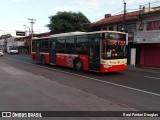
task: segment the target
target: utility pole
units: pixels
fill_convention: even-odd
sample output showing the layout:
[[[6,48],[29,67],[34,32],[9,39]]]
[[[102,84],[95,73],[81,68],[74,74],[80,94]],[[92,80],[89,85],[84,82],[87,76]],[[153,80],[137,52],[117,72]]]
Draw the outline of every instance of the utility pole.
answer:
[[[151,10],[151,3],[149,1],[149,13]]]
[[[34,32],[33,31],[33,24],[36,22],[33,22],[37,20],[36,19],[30,18],[27,19],[30,20],[31,26],[31,34],[32,36]]]
[[[125,0],[123,0],[124,2],[124,13],[123,20],[124,32],[126,32],[126,4]]]
[[[126,33],[127,32],[126,21],[126,4],[125,0],[123,0],[124,4],[124,13],[123,20],[124,32]],[[131,53],[130,42],[128,40],[127,53],[127,65],[130,65],[131,57]]]
[[[30,18],[27,19],[31,21],[30,24],[31,22],[31,33],[30,46],[29,45],[30,49],[29,47],[29,53],[32,53],[32,44],[33,32],[33,24],[36,22],[33,22],[37,20],[36,19]]]

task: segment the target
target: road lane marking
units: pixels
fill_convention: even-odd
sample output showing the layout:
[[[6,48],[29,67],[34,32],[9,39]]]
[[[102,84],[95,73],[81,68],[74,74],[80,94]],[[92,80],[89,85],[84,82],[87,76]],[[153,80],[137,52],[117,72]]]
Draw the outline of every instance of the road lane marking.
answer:
[[[146,78],[156,79],[160,79],[160,78],[149,76],[143,76]]]
[[[35,66],[47,69],[54,70],[59,72],[68,74],[81,77],[89,79],[100,82],[112,85],[124,88],[132,90],[137,91],[148,94],[160,97],[160,94],[147,91],[135,88],[122,85],[110,82],[109,82],[102,80],[94,78],[81,75],[77,74],[64,71],[55,69],[53,68],[49,68],[44,66],[38,65],[32,64],[34,63],[29,63],[17,60],[8,58],[4,58],[6,59],[15,61],[27,64],[34,66]]]

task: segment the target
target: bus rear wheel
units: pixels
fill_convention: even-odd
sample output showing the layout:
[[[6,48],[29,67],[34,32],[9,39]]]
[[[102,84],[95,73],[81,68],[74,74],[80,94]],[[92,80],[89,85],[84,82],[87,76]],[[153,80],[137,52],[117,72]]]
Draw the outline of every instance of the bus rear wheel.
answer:
[[[41,58],[41,64],[45,65],[46,63],[45,57],[43,55]]]
[[[81,60],[77,59],[75,62],[74,67],[74,69],[81,72],[83,69],[83,64]]]

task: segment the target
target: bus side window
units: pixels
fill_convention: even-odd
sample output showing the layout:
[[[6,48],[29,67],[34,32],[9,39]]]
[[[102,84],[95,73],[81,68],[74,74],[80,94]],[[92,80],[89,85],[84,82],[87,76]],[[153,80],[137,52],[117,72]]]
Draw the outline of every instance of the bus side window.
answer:
[[[66,53],[69,54],[74,54],[75,52],[74,41],[74,37],[68,37],[70,38],[66,39]]]
[[[90,58],[94,57],[93,56],[93,50],[91,46],[90,48]]]
[[[56,48],[59,53],[65,53],[65,39],[64,38],[62,39],[57,39],[57,44],[56,47],[58,48]]]
[[[87,54],[87,40],[85,36],[82,36],[77,38],[76,47],[76,53],[81,54]]]

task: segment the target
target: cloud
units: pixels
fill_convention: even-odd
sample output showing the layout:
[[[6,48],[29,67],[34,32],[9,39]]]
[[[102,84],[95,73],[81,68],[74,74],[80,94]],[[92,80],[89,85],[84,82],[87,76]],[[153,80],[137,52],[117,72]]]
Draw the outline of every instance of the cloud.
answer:
[[[56,7],[51,10],[55,13],[57,13],[59,11],[74,11],[76,10],[72,7],[68,6],[65,6],[61,7]]]
[[[92,9],[90,8],[94,9],[99,8],[101,6],[101,2],[98,0],[86,0],[88,1],[80,0],[82,1],[77,1],[76,5],[77,3],[77,7],[78,6],[82,8],[85,8]]]
[[[86,15],[87,17],[88,15],[89,20],[91,17],[92,21],[94,18],[94,20],[98,18],[101,18],[99,17],[104,15],[103,14],[105,13],[101,12],[105,10],[109,8],[107,7],[110,7],[109,2],[105,0],[82,0],[80,1],[75,1],[69,2],[63,5],[59,6],[53,6],[52,11],[55,15],[58,11],[67,11],[67,12],[69,11],[76,12],[80,11]],[[116,1],[115,2],[116,4]],[[123,3],[122,4],[123,6]]]
[[[59,11],[72,11],[76,12],[80,11],[84,12],[82,11],[91,11],[96,9],[100,7],[102,5],[99,3],[102,3],[98,0],[91,0],[85,1],[87,0],[83,0],[79,1],[76,1],[70,2],[65,5],[56,7],[56,6],[51,10],[55,13]]]
[[[86,15],[91,21],[98,21],[96,20],[104,18],[104,15],[109,13],[113,15],[116,14],[120,14],[124,9],[124,1],[122,0],[109,0],[111,1],[103,0],[82,0],[72,1],[72,2],[69,0],[65,1],[63,0],[59,0],[63,4],[58,5],[56,4],[51,7],[53,7],[52,12],[57,13],[59,11],[71,11],[76,12],[80,11]],[[142,3],[147,2],[147,0],[136,1],[126,0],[125,1],[127,4],[127,9],[132,9],[139,10],[136,8],[139,8],[139,4]],[[60,2],[56,2],[59,4]]]

